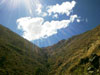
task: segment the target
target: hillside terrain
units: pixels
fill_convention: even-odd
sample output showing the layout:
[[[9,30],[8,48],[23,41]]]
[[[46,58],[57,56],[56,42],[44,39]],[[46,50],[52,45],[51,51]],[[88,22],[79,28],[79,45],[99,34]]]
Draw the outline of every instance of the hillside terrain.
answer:
[[[96,69],[92,71],[93,73],[93,75],[99,75],[100,73],[100,72],[99,68],[95,68],[96,67],[92,65],[91,64],[88,60],[87,63],[83,62],[83,64],[79,64],[87,58],[88,58],[89,60],[92,55],[93,54],[97,55],[99,58],[100,54],[100,26],[96,27],[95,29],[91,30],[79,35],[75,36],[74,36],[71,38],[67,40],[63,40],[63,42],[61,41],[57,44],[54,45],[50,47],[48,47],[45,49],[49,52],[46,53],[50,53],[47,55],[49,56],[48,60],[49,66],[50,64],[49,69],[49,74],[52,75],[89,75],[88,68],[92,66],[94,67],[93,69]],[[99,60],[97,60],[93,63],[95,64],[95,62],[99,62],[100,58]],[[95,65],[97,66],[100,66],[100,64]]]
[[[100,56],[100,26],[96,27],[95,29],[91,30],[79,35],[73,36],[74,37],[67,39],[69,40],[62,40],[60,41],[56,44],[55,45],[44,48],[40,48],[26,40],[21,37],[7,28],[6,28],[1,25],[0,26],[0,75],[100,75],[100,62],[99,64]]]
[[[46,62],[46,58],[45,53],[41,50],[43,49],[41,49],[35,45],[34,45],[28,41],[24,39],[15,33],[11,31],[7,28],[6,28],[1,25],[0,26],[0,75],[40,75],[38,74],[48,75],[43,72],[48,69],[45,68]]]

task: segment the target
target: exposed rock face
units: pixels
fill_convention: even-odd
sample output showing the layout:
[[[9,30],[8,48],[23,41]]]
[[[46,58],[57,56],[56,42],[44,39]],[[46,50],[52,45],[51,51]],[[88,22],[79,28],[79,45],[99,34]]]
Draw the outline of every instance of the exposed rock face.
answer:
[[[97,70],[100,66],[100,56],[96,55],[97,54],[92,54],[89,60],[91,64],[92,66],[93,64],[93,68],[94,66]]]
[[[89,61],[90,65],[87,70],[88,72],[89,73],[94,74],[94,72],[98,72],[97,73],[100,71],[100,56],[99,56],[96,54],[92,54],[89,59]]]

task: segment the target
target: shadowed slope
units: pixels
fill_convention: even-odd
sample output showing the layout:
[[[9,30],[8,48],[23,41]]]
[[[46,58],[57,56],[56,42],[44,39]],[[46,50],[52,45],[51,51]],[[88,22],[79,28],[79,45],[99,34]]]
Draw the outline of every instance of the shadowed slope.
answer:
[[[46,60],[45,53],[41,50],[43,49],[41,49],[35,45],[34,45],[28,41],[24,39],[15,33],[11,31],[7,28],[6,28],[1,25],[0,26],[0,75],[8,75],[6,74],[13,75],[26,75],[26,74],[30,75],[43,74],[41,73],[45,74],[44,71],[46,70],[45,66]]]

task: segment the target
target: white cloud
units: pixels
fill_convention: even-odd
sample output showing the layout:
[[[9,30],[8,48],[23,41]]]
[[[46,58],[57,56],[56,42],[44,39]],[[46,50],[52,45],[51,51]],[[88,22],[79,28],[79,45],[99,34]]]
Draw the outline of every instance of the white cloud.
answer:
[[[17,20],[18,25],[18,29],[21,29],[23,32],[23,37],[31,41],[34,40],[41,39],[42,38],[46,38],[55,34],[57,34],[58,30],[64,28],[65,28],[77,18],[77,15],[72,15],[69,20],[65,20],[57,21],[52,20],[51,22],[48,21],[44,22],[44,19],[40,17],[33,18],[29,17],[24,17]]]
[[[42,11],[42,4],[38,3],[37,5],[36,3],[36,8],[37,6],[36,10],[39,15]]]
[[[78,17],[75,13],[75,15],[71,15],[70,18],[71,22],[74,22],[75,18],[79,18]]]
[[[61,5],[57,4],[52,6],[48,6],[48,8],[46,12],[42,12],[43,5],[42,7],[42,4],[38,1],[40,0],[36,0],[35,4],[36,7],[35,12],[36,10],[37,14],[43,16],[41,17],[32,17],[34,18],[30,17],[25,17],[17,19],[18,26],[18,30],[19,29],[23,31],[23,35],[22,36],[27,39],[31,41],[40,39],[49,37],[53,35],[58,33],[58,29],[59,31],[60,29],[68,27],[71,22],[72,24],[75,20],[75,18],[77,22],[80,22],[80,20],[78,16],[76,15],[78,14],[72,15],[69,14],[71,13],[73,8],[75,7],[76,3],[75,1],[69,2],[67,1],[62,3]],[[70,18],[66,20],[67,19],[63,20],[59,21],[60,20],[56,21],[55,20],[49,21],[45,21],[43,17],[48,16],[49,13],[50,17],[52,14],[52,18],[58,18],[58,15],[61,14],[61,15],[65,14],[70,17]],[[32,13],[32,12],[30,9],[30,13]]]
[[[73,8],[75,7],[76,3],[75,1],[69,2],[70,1],[65,1],[67,2],[64,2],[60,5],[58,4],[50,6],[48,6],[48,10],[47,11],[49,14],[50,16],[52,13],[56,14],[54,13],[61,14],[67,14],[65,15],[69,16]]]
[[[54,14],[53,17],[54,18],[58,18],[58,14]]]
[[[77,19],[78,24],[81,20],[79,19]]]

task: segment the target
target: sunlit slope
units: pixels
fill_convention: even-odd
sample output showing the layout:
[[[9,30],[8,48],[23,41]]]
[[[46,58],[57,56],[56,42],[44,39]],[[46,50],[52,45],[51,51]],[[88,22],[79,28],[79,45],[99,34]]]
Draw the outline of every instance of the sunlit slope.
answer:
[[[7,28],[6,28],[1,25],[0,26],[0,75],[40,75],[38,74],[46,75],[44,74],[48,75],[43,71],[46,71],[45,64],[46,66],[46,61],[45,57],[46,58],[45,54],[40,48],[35,45],[34,45],[28,41],[24,39],[15,33],[11,31]]]
[[[7,28],[6,28],[1,25],[0,26],[0,75],[92,75],[99,75],[99,70],[98,66],[100,56],[100,26],[96,27],[95,29],[91,30],[79,35],[73,37],[67,40],[62,40],[56,44],[52,46],[44,48],[40,48],[26,40],[21,37],[15,33],[11,31]],[[95,61],[97,62],[94,62]]]
[[[100,26],[99,26],[94,29],[90,31],[88,31],[84,33],[73,37],[69,39],[54,45],[50,47],[48,47],[46,48],[48,53],[49,53],[48,56],[49,56],[48,60],[49,66],[49,75],[71,75],[69,74],[74,75],[89,75],[89,72],[87,71],[88,69],[91,65],[87,65],[89,66],[85,68],[85,66],[88,66],[86,65],[91,63],[89,61],[86,63],[81,64],[83,65],[79,65],[79,64],[83,58],[84,61],[86,57],[87,58],[90,59],[91,55],[95,53],[96,54],[99,56],[100,56]],[[99,73],[97,72],[95,72],[99,70],[97,69],[96,68],[94,72],[93,70],[93,72],[98,75]],[[93,67],[95,68],[95,66]]]

